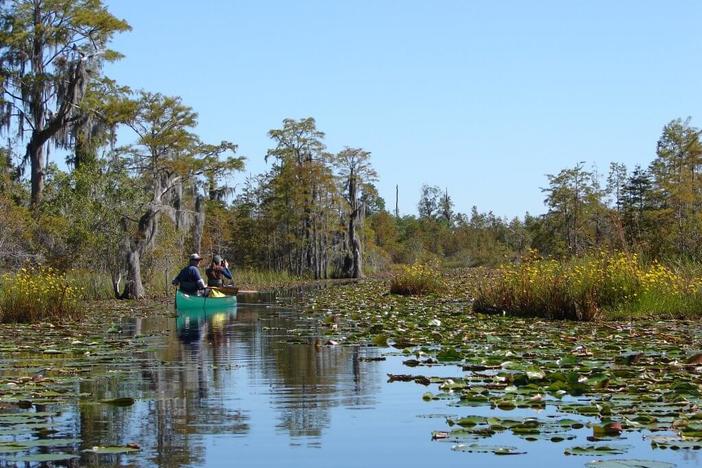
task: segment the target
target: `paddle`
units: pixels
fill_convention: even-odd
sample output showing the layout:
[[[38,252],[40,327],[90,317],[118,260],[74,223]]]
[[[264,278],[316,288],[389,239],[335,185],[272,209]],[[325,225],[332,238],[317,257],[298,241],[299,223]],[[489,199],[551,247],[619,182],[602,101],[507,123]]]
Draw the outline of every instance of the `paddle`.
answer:
[[[209,287],[209,289],[220,291],[226,294],[227,293],[231,295],[236,294],[255,294],[259,292],[260,291],[254,290],[245,290],[239,289],[235,287],[229,286],[225,286],[221,287]]]

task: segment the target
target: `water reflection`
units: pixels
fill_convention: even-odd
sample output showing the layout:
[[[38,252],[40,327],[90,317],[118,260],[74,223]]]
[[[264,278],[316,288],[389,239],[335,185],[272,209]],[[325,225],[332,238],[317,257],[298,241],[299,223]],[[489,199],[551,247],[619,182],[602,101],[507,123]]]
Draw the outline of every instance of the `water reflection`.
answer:
[[[33,353],[22,361],[5,363],[6,372],[27,378],[52,368],[53,389],[72,402],[80,392],[80,404],[43,404],[34,396],[35,413],[19,438],[64,440],[65,446],[38,447],[32,452],[53,454],[59,451],[82,454],[80,460],[65,462],[71,466],[258,466],[323,467],[394,466],[413,467],[440,466],[543,467],[583,467],[587,459],[563,456],[564,448],[587,444],[593,429],[584,427],[570,443],[527,442],[509,434],[485,441],[486,445],[515,445],[527,451],[525,456],[510,457],[452,452],[448,441],[431,441],[431,432],[446,429],[446,417],[456,418],[473,414],[511,418],[536,417],[544,420],[555,414],[525,410],[505,411],[488,407],[464,407],[450,404],[452,400],[422,400],[426,388],[414,383],[385,383],[387,373],[407,373],[403,355],[388,355],[386,361],[365,362],[362,358],[377,355],[378,349],[324,345],[314,319],[268,305],[239,305],[238,309],[136,320],[122,328],[142,352],[126,355],[108,350],[80,359],[72,355],[38,358]],[[635,431],[616,443],[631,446],[626,458],[671,461],[680,466],[698,466],[698,451],[653,450],[643,434]],[[127,455],[97,455],[80,452],[95,446],[124,445],[131,441],[142,446],[139,452]],[[460,365],[420,369],[426,376],[460,375]],[[94,378],[80,382],[57,372],[65,367],[90,372]],[[126,407],[109,406],[100,400],[131,396],[137,403]],[[4,441],[17,436],[0,420]],[[0,412],[16,413],[14,404],[4,408],[0,398]]]
[[[217,343],[217,340],[223,338],[225,334],[225,329],[228,324],[236,320],[237,314],[236,306],[232,308],[226,308],[218,310],[191,310],[180,313],[176,319],[176,324],[177,336],[182,343],[197,348],[201,341],[206,337],[208,341]]]
[[[91,394],[92,402],[79,405],[79,430],[83,448],[137,442],[142,448],[141,452],[124,459],[157,466],[197,465],[214,462],[207,448],[220,437],[231,439],[252,437],[252,433],[286,437],[288,444],[320,445],[325,430],[331,426],[330,409],[342,406],[373,407],[375,393],[383,378],[375,373],[362,374],[357,348],[328,347],[319,341],[315,323],[288,311],[259,305],[240,305],[235,309],[211,311],[193,311],[173,318],[137,319],[130,328],[135,335],[164,334],[157,347],[141,356],[133,356],[133,365],[112,377],[83,385],[80,391]],[[128,395],[138,400],[135,406],[117,408],[93,402]],[[117,462],[119,456],[84,455],[81,464],[107,464]]]

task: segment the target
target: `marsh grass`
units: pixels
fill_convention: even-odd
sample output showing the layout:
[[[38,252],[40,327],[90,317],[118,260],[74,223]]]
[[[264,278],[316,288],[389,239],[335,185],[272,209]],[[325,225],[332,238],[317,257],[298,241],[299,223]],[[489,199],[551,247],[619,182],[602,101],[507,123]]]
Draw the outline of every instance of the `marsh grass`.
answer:
[[[44,321],[53,322],[78,319],[83,316],[82,298],[85,290],[74,281],[67,278],[65,274],[61,273],[54,269],[46,267],[37,269],[23,268],[15,273],[7,273],[1,276],[0,293],[0,321],[28,323]]]
[[[702,268],[694,265],[670,266],[655,262],[646,264],[635,255],[622,253],[612,254],[604,252],[566,261],[543,259],[533,256],[525,259],[522,263],[502,266],[492,275],[480,281],[474,307],[476,311],[503,311],[509,314],[580,320],[593,320],[601,318],[630,318],[643,316],[678,317],[702,315]]]
[[[438,266],[432,264],[416,263],[412,265],[401,266],[399,271],[392,277],[390,284],[390,292],[394,294],[409,296],[417,296],[435,293],[439,293],[446,289],[446,285],[439,270]]]
[[[109,276],[103,273],[99,273],[86,270],[68,270],[65,275],[67,281],[72,284],[79,285],[82,289],[82,297],[86,300],[101,300],[114,299],[115,296]]]
[[[296,276],[284,271],[267,271],[246,268],[242,269],[236,269],[232,271],[235,284],[242,289],[264,290],[292,286],[308,281],[310,279],[306,277]]]

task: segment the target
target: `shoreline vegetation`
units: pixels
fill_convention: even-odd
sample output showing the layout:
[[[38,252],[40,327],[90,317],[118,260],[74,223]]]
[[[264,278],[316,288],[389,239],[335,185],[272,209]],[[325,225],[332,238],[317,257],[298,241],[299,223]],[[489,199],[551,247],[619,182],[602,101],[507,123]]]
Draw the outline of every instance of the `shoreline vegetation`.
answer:
[[[540,258],[536,255],[523,259],[521,263],[504,265],[479,280],[473,309],[479,312],[501,312],[512,315],[584,321],[597,320],[651,318],[655,319],[692,318],[702,316],[702,267],[694,263],[667,266],[656,261],[645,263],[635,254],[599,252],[587,256],[560,261]]]
[[[292,298],[284,294],[281,301],[305,302],[308,294],[313,303],[335,288],[350,288],[357,308],[409,307],[416,303],[428,309],[433,304],[461,304],[460,313],[467,322],[476,314],[496,314],[517,317],[587,321],[670,319],[686,319],[702,316],[702,266],[692,262],[665,265],[657,261],[645,262],[636,254],[602,252],[565,260],[543,258],[531,251],[518,262],[508,262],[497,267],[443,268],[437,261],[394,266],[386,273],[359,280],[329,281],[291,275],[286,272],[257,271],[252,269],[235,269],[234,276],[238,288],[265,293],[293,291]],[[76,270],[61,272],[50,267],[22,268],[14,273],[6,273],[0,277],[0,322],[56,322],[82,320],[87,304],[115,304],[109,279],[86,271]],[[148,281],[152,294],[139,304],[146,305],[171,300],[174,290],[170,283],[170,274]],[[339,307],[344,312],[347,299],[341,296]]]

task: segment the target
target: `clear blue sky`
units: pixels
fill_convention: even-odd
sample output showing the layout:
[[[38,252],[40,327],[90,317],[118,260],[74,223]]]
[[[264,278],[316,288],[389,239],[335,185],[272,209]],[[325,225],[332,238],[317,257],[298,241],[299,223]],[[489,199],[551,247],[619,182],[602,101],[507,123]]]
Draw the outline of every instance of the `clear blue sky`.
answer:
[[[280,126],[282,119],[314,116],[331,152],[350,145],[371,151],[380,177],[379,188],[389,207],[393,207],[395,184],[400,186],[400,209],[403,214],[415,213],[421,184],[427,183],[447,188],[459,211],[468,212],[472,205],[505,216],[542,213],[545,175],[587,160],[605,174],[610,161],[646,165],[654,157],[656,141],[664,124],[673,118],[692,116],[694,126],[702,108],[702,3],[698,0],[439,1],[221,0],[108,0],[110,11],[130,22],[134,31],[118,36],[112,46],[127,56],[106,70],[111,77],[133,87],[180,96],[200,114],[199,134],[207,141],[232,140],[247,158],[247,173],[259,173],[267,168],[262,158],[270,144],[265,132]]]

